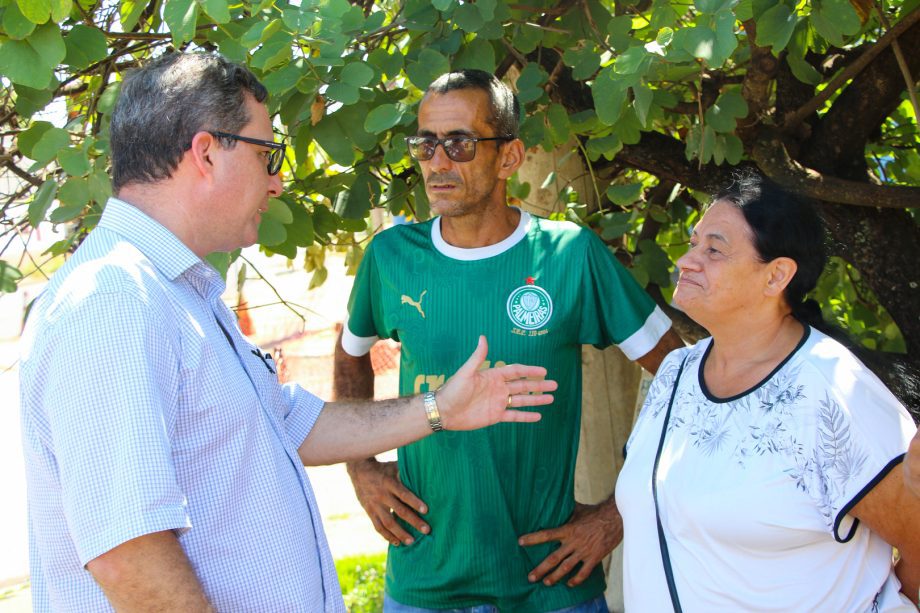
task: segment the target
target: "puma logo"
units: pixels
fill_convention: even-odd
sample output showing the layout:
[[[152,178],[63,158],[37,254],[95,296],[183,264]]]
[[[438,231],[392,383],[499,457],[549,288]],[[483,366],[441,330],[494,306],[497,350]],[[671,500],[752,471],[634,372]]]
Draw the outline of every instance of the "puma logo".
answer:
[[[421,305],[422,300],[427,292],[427,290],[423,290],[420,295],[418,300],[413,300],[410,296],[404,295],[401,296],[401,304],[408,304],[415,307],[423,318],[426,317]]]

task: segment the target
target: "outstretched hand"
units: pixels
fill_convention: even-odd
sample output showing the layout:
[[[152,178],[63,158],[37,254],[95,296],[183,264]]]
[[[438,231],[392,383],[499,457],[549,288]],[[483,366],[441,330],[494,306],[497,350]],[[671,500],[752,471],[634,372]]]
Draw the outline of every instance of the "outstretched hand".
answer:
[[[553,400],[552,395],[546,393],[557,389],[556,381],[544,379],[547,371],[541,367],[515,364],[480,370],[489,349],[484,336],[480,336],[476,349],[467,361],[437,392],[437,400],[444,428],[450,430],[472,430],[500,422],[534,422],[540,420],[541,414],[537,412],[512,410],[518,407],[549,405]]]
[[[542,561],[528,576],[528,580],[532,582],[542,581],[546,586],[552,586],[561,580],[580,564],[580,570],[566,583],[570,587],[577,586],[587,579],[596,565],[618,545],[623,536],[623,528],[622,519],[612,498],[606,502],[596,505],[587,505],[576,503],[575,510],[569,522],[561,526],[524,535],[519,540],[519,545],[528,546],[558,541],[561,545]]]

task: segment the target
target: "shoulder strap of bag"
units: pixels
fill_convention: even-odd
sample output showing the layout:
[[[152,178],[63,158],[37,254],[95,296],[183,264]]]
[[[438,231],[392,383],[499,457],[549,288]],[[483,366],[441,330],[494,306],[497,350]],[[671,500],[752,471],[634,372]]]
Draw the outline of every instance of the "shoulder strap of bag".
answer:
[[[653,466],[652,479],[652,491],[656,515],[657,528],[661,554],[664,570],[673,607],[675,613],[683,613],[680,603],[672,571],[668,549],[663,528],[660,517],[657,487],[657,475],[660,458],[664,444],[672,408],[681,375],[687,358],[685,357],[680,366],[673,387],[672,392],[663,422],[661,435]]]

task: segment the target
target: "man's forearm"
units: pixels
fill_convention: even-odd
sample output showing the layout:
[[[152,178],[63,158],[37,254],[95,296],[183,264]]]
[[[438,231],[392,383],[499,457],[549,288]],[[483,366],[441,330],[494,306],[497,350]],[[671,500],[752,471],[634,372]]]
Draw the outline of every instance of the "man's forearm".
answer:
[[[115,610],[121,612],[176,611],[202,612],[211,610],[199,581],[174,533],[168,531],[148,534],[127,541],[89,562],[87,568],[102,589]]]
[[[336,343],[334,358],[333,383],[334,400],[372,399],[374,394],[374,375],[369,352],[362,356],[352,356],[345,351],[342,345],[342,337],[341,333]]]
[[[639,365],[654,375],[657,371],[664,358],[672,351],[685,346],[683,341],[671,327],[662,337],[651,351],[636,360]]]

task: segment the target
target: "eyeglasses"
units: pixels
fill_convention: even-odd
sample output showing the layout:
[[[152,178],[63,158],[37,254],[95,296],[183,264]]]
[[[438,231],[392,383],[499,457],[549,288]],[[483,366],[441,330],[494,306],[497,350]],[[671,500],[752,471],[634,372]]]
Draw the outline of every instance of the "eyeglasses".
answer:
[[[511,136],[485,137],[455,136],[441,139],[428,136],[408,136],[406,140],[410,156],[419,161],[427,161],[432,159],[439,144],[443,146],[445,152],[449,159],[455,162],[469,162],[475,158],[477,142],[486,141],[510,141],[515,139]]]
[[[218,138],[222,138],[239,141],[269,148],[268,156],[267,169],[269,175],[276,175],[279,171],[283,162],[286,149],[286,145],[283,143],[241,136],[236,134],[217,131],[209,131],[210,134]]]

